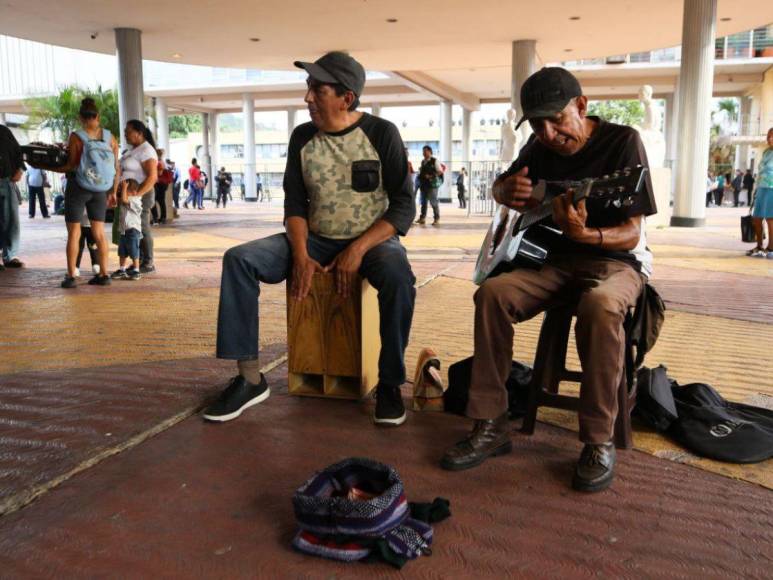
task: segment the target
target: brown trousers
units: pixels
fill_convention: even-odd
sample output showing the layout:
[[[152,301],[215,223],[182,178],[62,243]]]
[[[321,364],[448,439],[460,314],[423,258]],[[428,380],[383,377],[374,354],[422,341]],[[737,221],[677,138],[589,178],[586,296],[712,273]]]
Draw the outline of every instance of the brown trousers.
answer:
[[[575,331],[577,348],[583,371],[579,409],[580,440],[585,443],[605,443],[611,440],[617,411],[617,390],[624,368],[625,341],[623,323],[628,309],[634,306],[644,284],[644,277],[630,265],[616,260],[585,257],[578,257],[571,260],[559,260],[538,270],[516,270],[487,280],[475,293],[474,357],[467,416],[477,419],[490,419],[500,416],[507,410],[508,400],[505,385],[510,371],[513,352],[514,323],[525,321],[553,306],[569,300],[578,301]]]

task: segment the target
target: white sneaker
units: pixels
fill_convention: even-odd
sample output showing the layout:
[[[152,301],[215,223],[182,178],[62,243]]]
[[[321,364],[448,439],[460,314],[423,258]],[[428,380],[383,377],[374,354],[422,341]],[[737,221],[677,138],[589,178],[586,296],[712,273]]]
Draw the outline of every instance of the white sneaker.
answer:
[[[93,265],[92,266],[92,270],[95,275],[99,275],[101,270],[99,264],[95,264]]]
[[[761,250],[755,250],[751,255],[752,257],[759,258],[766,258],[768,254],[768,252],[760,249]]]

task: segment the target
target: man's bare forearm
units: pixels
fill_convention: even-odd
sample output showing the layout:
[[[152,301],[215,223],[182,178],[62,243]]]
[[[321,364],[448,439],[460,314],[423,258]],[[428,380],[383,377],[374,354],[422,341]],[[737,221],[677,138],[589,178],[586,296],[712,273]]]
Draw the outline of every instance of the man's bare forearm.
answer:
[[[304,217],[292,216],[286,219],[285,228],[291,248],[293,256],[297,258],[307,255],[308,227],[308,222]]]
[[[357,239],[352,243],[363,255],[369,250],[394,236],[397,231],[393,225],[385,220],[382,219],[377,221]]]
[[[606,250],[619,251],[629,251],[636,247],[640,238],[641,230],[641,216],[636,216],[619,225],[610,227],[598,228],[591,227],[585,229],[582,235],[578,237],[575,241],[586,244],[598,246]]]

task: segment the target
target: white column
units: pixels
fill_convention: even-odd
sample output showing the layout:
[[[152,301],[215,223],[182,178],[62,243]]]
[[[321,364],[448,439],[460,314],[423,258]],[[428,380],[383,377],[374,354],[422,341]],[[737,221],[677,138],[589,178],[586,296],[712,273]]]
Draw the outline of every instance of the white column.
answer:
[[[740,100],[739,113],[739,136],[748,136],[752,134],[751,128],[750,109],[750,97],[741,96]],[[744,172],[750,168],[749,163],[749,154],[750,148],[748,144],[743,144],[736,147],[735,169],[739,169]]]
[[[291,135],[296,125],[297,121],[297,108],[287,108],[287,126],[288,144]]]
[[[143,74],[142,68],[141,30],[126,28],[115,28],[116,54],[118,65],[118,83],[119,117],[121,128],[121,140],[122,148],[126,146],[122,130],[128,120],[135,119],[145,122],[144,107]]]
[[[168,107],[165,101],[161,98],[155,98],[155,105],[157,132],[156,139],[158,147],[162,149],[166,152],[166,156],[170,157],[169,144],[169,134],[168,111]]]
[[[6,123],[6,113],[0,113],[0,124],[5,125]]]
[[[374,116],[380,116],[381,114],[381,105],[378,103],[373,103],[371,106],[371,114]]]
[[[218,137],[218,126],[219,114],[215,111],[209,113],[209,128],[211,148],[210,151],[211,158],[214,174],[216,175],[220,167],[220,161]]]
[[[674,194],[674,210],[670,225],[691,227],[702,226],[705,222],[705,194],[710,135],[710,116],[714,62],[714,52],[717,0],[684,0],[681,64],[679,82],[679,128],[677,144],[676,188]]]
[[[462,160],[466,163],[472,162],[471,155],[472,146],[471,137],[471,133],[472,111],[463,107],[462,136]],[[468,165],[468,173],[470,169]]]
[[[450,199],[450,184],[452,149],[452,102],[443,100],[440,104],[440,150],[436,158],[445,164],[447,169],[443,184],[438,194],[438,198]]]
[[[208,181],[205,192],[208,197],[212,197],[212,188],[214,180],[214,175],[212,171],[212,162],[210,150],[210,113],[202,113],[202,135],[203,157],[200,163],[206,172],[208,177]]]
[[[536,52],[536,40],[517,40],[512,42],[511,83],[511,106],[516,112],[516,117],[518,120],[522,116],[523,112],[520,100],[520,93],[521,87],[527,78],[537,71]],[[523,123],[519,129],[521,139],[520,143],[525,143],[531,133],[531,126],[527,123]]]
[[[255,139],[254,100],[253,95],[244,93],[243,98],[244,150],[244,163],[243,167],[244,175],[243,181],[245,188],[245,199],[249,201],[257,201],[256,186]]]

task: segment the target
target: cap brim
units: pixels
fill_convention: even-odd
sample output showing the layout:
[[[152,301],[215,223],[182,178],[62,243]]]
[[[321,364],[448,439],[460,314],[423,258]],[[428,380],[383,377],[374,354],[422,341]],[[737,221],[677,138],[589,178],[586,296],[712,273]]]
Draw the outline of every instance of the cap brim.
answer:
[[[318,64],[309,62],[295,61],[294,64],[296,67],[304,69],[308,73],[311,78],[320,82],[332,84],[338,84],[341,82],[337,79]]]
[[[541,105],[540,107],[525,111],[523,116],[516,125],[517,130],[523,122],[532,119],[546,117],[550,117],[562,111],[572,99],[569,99],[548,103]]]

